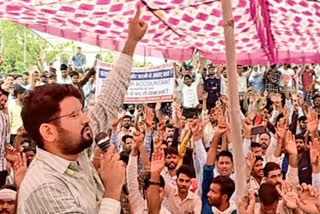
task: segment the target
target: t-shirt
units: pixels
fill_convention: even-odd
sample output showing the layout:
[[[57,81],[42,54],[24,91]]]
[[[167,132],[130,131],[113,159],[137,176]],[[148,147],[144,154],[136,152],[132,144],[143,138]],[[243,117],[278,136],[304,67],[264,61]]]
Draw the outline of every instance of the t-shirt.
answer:
[[[291,69],[290,68],[286,70],[282,68],[278,70],[282,73],[281,74],[280,86],[284,87],[285,83],[286,81],[287,83],[287,85],[289,89],[291,89],[293,85],[293,77],[295,74],[295,72]]]
[[[313,76],[315,76],[315,71],[313,70],[309,70],[311,71],[306,72],[308,71],[304,71],[302,75],[302,81],[303,87],[303,91],[308,91],[312,88],[309,88],[312,86],[313,80]]]

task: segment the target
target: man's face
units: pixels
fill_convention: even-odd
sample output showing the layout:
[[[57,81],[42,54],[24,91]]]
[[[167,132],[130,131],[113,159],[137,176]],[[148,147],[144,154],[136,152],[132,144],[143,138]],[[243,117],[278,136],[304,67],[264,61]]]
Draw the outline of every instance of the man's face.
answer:
[[[5,83],[9,86],[13,85],[14,81],[14,78],[11,76],[7,76],[5,80]]]
[[[184,76],[184,82],[187,86],[191,86],[192,82],[192,79],[190,77],[186,76],[185,78]]]
[[[29,166],[35,155],[34,151],[28,151],[24,154],[26,154],[27,162],[27,166]]]
[[[187,174],[180,173],[178,178],[177,179],[177,185],[179,193],[184,194],[186,194],[190,188],[191,184],[191,178],[186,175]]]
[[[165,131],[165,137],[173,137],[174,131],[174,129],[172,128],[166,128]]]
[[[270,143],[270,139],[269,135],[268,135],[264,133],[265,134],[261,134],[259,140],[260,145],[261,143],[262,149],[267,149]]]
[[[47,82],[47,77],[43,76],[40,77],[40,82],[45,82],[43,83]]]
[[[166,158],[165,159],[165,165],[168,169],[172,170],[176,168],[178,163],[178,156],[174,154],[167,154]]]
[[[267,182],[271,183],[271,184],[276,186],[277,185],[281,185],[282,183],[282,175],[280,169],[276,169],[278,170],[269,171],[268,174],[267,178],[266,179]]]
[[[34,78],[37,82],[38,81],[40,80],[40,76],[38,72],[34,73]]]
[[[131,151],[132,143],[133,143],[133,139],[131,138],[127,138],[125,142],[124,143],[124,150],[128,152]]]
[[[0,214],[15,214],[15,211],[16,201],[8,200],[1,200],[0,203]]]
[[[78,47],[76,53],[79,54],[81,54],[81,49],[79,48]]]
[[[57,78],[55,77],[50,77],[48,82],[49,84],[53,84],[57,82]]]
[[[260,160],[259,160],[255,162],[253,167],[252,172],[253,177],[257,177],[262,178],[264,177],[263,166],[263,162]]]
[[[233,164],[230,158],[230,157],[225,156],[221,156],[217,161],[217,169],[220,174],[220,175],[225,176],[230,176],[232,172],[233,168]]]
[[[61,110],[57,117],[62,117],[52,125],[56,128],[49,132],[53,134],[47,134],[44,126],[43,128],[44,130],[40,130],[42,137],[45,141],[50,141],[55,142],[58,149],[63,155],[77,155],[85,149],[91,146],[93,141],[92,136],[91,130],[89,124],[90,119],[87,113],[83,109],[81,102],[75,97],[66,97],[60,102],[59,106]],[[40,128],[41,129],[42,124]]]
[[[299,125],[301,129],[306,130],[307,128],[307,121],[305,120],[301,120],[300,122],[299,120]]]
[[[219,184],[212,183],[210,186],[210,189],[207,195],[208,199],[208,204],[209,202],[210,206],[219,207],[221,205],[222,201],[221,188]]]
[[[131,119],[129,118],[123,118],[122,122],[122,126],[127,129],[129,129],[131,125]]]
[[[314,99],[314,104],[316,107],[320,107],[320,97],[318,97]]]
[[[214,75],[215,73],[215,69],[214,68],[210,68],[209,71],[209,75]]]
[[[305,141],[301,139],[297,139],[295,140],[298,153],[301,153],[305,150],[306,146],[304,142]]]
[[[16,77],[15,83],[21,85],[23,85],[23,81],[24,81],[22,77],[18,77],[17,79]]]
[[[259,157],[263,156],[262,151],[262,147],[254,147],[253,146],[252,151],[255,155],[256,156],[261,156]]]
[[[30,143],[29,142],[25,142],[21,144],[20,147],[20,151],[22,151],[26,148],[30,146]]]
[[[67,78],[67,70],[61,70],[61,74],[63,78]]]
[[[78,84],[79,80],[79,76],[75,75],[74,76],[73,75],[71,79],[73,84]]]
[[[294,106],[295,108],[296,106],[296,108],[300,106],[299,101],[299,99],[298,98],[294,98],[293,100],[292,98],[292,102]]]
[[[5,108],[8,98],[6,95],[2,94],[0,96],[0,110],[3,110]]]

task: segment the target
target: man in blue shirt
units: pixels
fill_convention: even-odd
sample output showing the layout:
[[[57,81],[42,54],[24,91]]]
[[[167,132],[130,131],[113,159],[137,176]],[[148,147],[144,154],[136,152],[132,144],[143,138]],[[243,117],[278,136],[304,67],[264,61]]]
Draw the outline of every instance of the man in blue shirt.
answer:
[[[75,55],[72,58],[73,65],[75,69],[75,71],[83,73],[82,72],[84,71],[84,67],[86,64],[86,57],[85,55],[81,53],[81,47],[77,47],[77,51]]]

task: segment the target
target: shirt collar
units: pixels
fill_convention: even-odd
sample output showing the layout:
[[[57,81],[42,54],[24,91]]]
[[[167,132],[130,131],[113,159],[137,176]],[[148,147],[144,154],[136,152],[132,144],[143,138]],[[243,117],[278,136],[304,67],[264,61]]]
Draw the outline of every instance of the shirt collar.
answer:
[[[46,164],[48,165],[55,170],[62,174],[67,170],[72,161],[67,160],[62,158],[58,156],[48,152],[42,149],[38,148],[37,147],[37,152],[35,158],[36,159],[42,161]]]
[[[185,200],[192,199],[190,200],[194,199],[194,196],[190,189],[188,191],[187,197],[183,200]],[[178,188],[179,187],[175,187],[175,191],[174,195],[179,197]]]

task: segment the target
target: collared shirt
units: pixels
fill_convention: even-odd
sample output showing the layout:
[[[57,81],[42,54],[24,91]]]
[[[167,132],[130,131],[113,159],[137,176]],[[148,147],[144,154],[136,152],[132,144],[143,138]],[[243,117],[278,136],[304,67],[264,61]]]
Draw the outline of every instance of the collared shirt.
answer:
[[[96,171],[88,158],[87,151],[80,153],[77,163],[68,161],[43,150],[39,149],[35,158],[32,162],[21,185],[19,193],[18,214],[33,214],[37,213],[46,214],[53,213],[57,214],[70,213],[93,214],[97,213],[120,214],[120,202],[111,199],[103,198],[104,188]],[[111,125],[113,120],[117,117],[118,109],[122,102],[130,82],[132,61],[132,57],[124,54],[122,54],[104,84],[97,102],[98,102],[90,113],[91,120],[89,124],[95,137],[99,132],[107,130]]]
[[[178,214],[183,214],[187,213],[200,214],[201,212],[202,203],[200,197],[196,194],[189,190],[186,198],[182,200],[181,199],[178,193],[178,187],[173,187],[170,183],[166,183],[165,188],[165,196],[167,199],[168,205],[168,209],[171,213]]]
[[[73,56],[72,59],[72,60],[74,64],[76,69],[82,69],[82,66],[86,64],[86,56],[83,54],[77,54]]]
[[[5,171],[6,169],[6,164],[5,147],[5,143],[9,143],[10,142],[10,138],[8,124],[8,115],[6,114],[2,111],[0,111],[0,148],[0,171]]]

